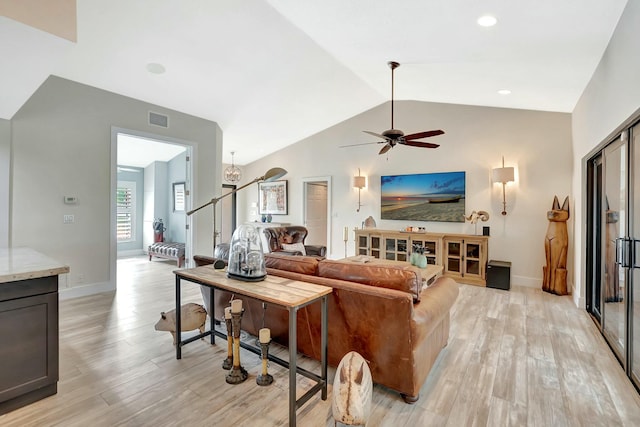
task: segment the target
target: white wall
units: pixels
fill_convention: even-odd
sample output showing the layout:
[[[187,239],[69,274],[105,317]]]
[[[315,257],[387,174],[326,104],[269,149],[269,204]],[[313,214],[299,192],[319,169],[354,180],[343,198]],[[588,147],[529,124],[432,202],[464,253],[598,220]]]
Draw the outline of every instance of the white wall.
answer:
[[[186,231],[185,227],[186,223],[186,211],[174,212],[173,188],[173,184],[179,182],[186,182],[185,174],[186,170],[186,158],[187,156],[186,151],[171,159],[167,164],[167,181],[165,185],[165,191],[167,195],[167,212],[168,224],[166,225],[167,231],[165,237],[165,241],[186,243]]]
[[[332,175],[333,204],[331,259],[344,256],[343,229],[359,226],[370,214],[377,222],[378,228],[399,229],[409,225],[425,226],[428,231],[475,233],[474,225],[467,223],[416,222],[380,220],[380,175],[454,171],[465,171],[467,184],[466,211],[485,210],[491,213],[490,221],[479,225],[478,234],[483,224],[491,227],[489,258],[512,261],[512,285],[540,286],[544,261],[544,238],[548,224],[546,216],[555,195],[562,199],[572,193],[571,181],[572,173],[571,125],[570,114],[405,101],[395,104],[395,125],[407,133],[442,128],[447,134],[429,140],[441,144],[436,150],[397,146],[386,155],[378,156],[381,144],[347,148],[339,146],[376,140],[361,131],[366,130],[381,132],[389,127],[390,104],[386,103],[328,129],[245,167],[245,182],[276,166],[284,167],[289,172],[283,179],[289,180],[289,216],[274,216],[273,222],[302,223],[302,178]],[[499,186],[491,186],[490,169],[500,166],[501,156],[505,156],[505,166],[516,166],[516,183],[509,187],[507,217],[501,217],[501,191]],[[249,188],[238,193],[239,220],[247,221],[251,202],[257,201],[257,188]],[[357,214],[357,191],[350,187],[359,167],[368,178],[368,188],[361,193],[363,206]],[[348,243],[348,253],[354,254],[354,241]],[[570,241],[570,254],[574,247]]]
[[[575,234],[576,246],[582,249],[575,252],[576,276],[576,291],[573,296],[579,306],[585,307],[584,290],[585,254],[584,245],[586,217],[584,189],[586,186],[583,165],[590,152],[601,143],[640,107],[640,56],[638,52],[638,40],[640,40],[640,1],[628,1],[628,3],[609,44],[591,80],[576,106],[572,115],[572,122],[574,153],[573,161],[575,166],[573,175],[576,218],[578,218]]]
[[[71,270],[61,288],[75,288],[76,294],[83,293],[77,288],[91,287],[92,291],[113,289],[116,280],[110,268],[116,252],[110,241],[111,182],[115,167],[111,170],[112,127],[127,129],[145,134],[188,141],[194,144],[196,164],[192,165],[193,175],[194,204],[208,200],[220,182],[219,173],[221,161],[222,132],[216,123],[56,77],[51,75],[12,119],[12,152],[13,160],[11,221],[12,246],[29,246],[70,266]],[[198,216],[193,219],[195,253],[210,251],[211,224],[208,217]],[[169,115],[170,127],[166,129],[148,124],[148,111]],[[76,195],[79,201],[78,205],[63,205],[63,195]],[[67,212],[75,215],[75,224],[63,224],[62,218]]]
[[[9,246],[9,214],[10,192],[10,174],[11,158],[10,154],[11,140],[11,124],[9,120],[0,119],[0,248]]]
[[[162,219],[165,229],[168,224],[168,196],[167,175],[168,167],[167,162],[160,161],[156,161],[144,168],[144,202],[143,225],[143,250],[147,251],[148,246],[154,242],[154,237],[155,231],[152,226],[156,219]],[[164,233],[165,239],[168,242],[168,233]]]

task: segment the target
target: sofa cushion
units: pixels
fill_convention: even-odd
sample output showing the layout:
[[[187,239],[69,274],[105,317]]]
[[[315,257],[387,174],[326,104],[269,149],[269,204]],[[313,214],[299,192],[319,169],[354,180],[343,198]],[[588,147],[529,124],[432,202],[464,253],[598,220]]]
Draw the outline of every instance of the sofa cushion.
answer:
[[[372,286],[381,287],[403,291],[411,294],[415,302],[419,302],[423,284],[421,274],[413,267],[407,263],[407,265],[394,265],[378,264],[358,263],[339,260],[324,260],[319,262],[318,267],[318,275],[321,277],[350,281]]]
[[[264,255],[265,259],[265,267],[275,269],[310,275],[317,275],[318,271],[318,259],[311,256],[293,256],[280,254],[276,253],[267,253]]]
[[[284,243],[281,244],[282,248],[284,251],[293,252],[300,252],[304,257],[306,254],[305,246],[300,242],[296,243],[292,243],[290,244]]]

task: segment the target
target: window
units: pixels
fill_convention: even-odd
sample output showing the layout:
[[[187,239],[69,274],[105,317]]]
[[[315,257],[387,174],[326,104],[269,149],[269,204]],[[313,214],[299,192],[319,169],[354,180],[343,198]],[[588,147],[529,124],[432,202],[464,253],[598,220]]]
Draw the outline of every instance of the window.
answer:
[[[117,242],[128,242],[135,241],[135,226],[136,184],[135,182],[119,181],[117,187],[116,202],[117,206],[116,219]]]

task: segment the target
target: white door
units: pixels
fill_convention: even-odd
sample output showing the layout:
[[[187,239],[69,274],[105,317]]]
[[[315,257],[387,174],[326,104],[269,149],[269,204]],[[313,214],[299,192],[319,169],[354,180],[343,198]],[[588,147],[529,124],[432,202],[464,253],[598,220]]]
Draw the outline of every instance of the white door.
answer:
[[[310,178],[303,180],[304,184],[304,224],[308,231],[308,235],[304,243],[311,245],[322,245],[327,246],[327,254],[329,250],[330,243],[329,239],[330,223],[330,177],[324,178]]]

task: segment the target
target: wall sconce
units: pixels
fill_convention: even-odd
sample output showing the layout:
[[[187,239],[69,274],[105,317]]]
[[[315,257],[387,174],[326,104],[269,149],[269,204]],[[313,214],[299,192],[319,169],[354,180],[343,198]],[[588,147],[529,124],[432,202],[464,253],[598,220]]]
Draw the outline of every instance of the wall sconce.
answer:
[[[504,155],[502,158],[502,168],[494,168],[492,171],[492,179],[493,183],[502,183],[503,205],[502,215],[506,215],[506,195],[505,188],[507,183],[514,181],[514,167],[505,167],[504,164]]]
[[[359,212],[362,205],[361,203],[360,194],[361,190],[366,187],[366,176],[361,176],[360,172],[360,168],[358,168],[358,176],[354,176],[354,182],[353,186],[358,189],[358,205],[357,212]]]

